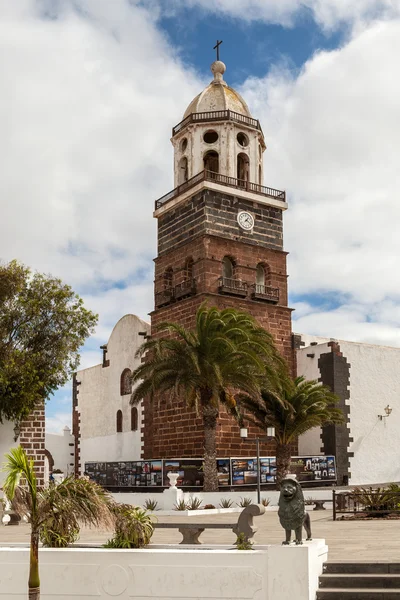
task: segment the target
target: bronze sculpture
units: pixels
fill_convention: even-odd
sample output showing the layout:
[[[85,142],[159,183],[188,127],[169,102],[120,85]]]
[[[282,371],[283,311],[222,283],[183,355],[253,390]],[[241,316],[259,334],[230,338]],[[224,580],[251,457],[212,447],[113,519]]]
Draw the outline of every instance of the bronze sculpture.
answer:
[[[311,541],[311,530],[310,517],[305,508],[303,493],[299,482],[289,476],[282,481],[279,500],[279,507],[278,514],[280,522],[286,533],[286,539],[282,545],[289,545],[291,540],[291,531],[295,530],[295,541],[296,545],[302,545],[302,527],[305,527],[307,535],[307,541]]]

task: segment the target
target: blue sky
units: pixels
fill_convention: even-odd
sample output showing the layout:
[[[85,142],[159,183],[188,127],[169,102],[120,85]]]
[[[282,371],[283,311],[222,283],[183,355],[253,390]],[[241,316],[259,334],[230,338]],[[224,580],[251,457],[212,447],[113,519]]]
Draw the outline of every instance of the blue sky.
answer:
[[[294,331],[388,345],[400,345],[400,282],[399,257],[398,148],[400,113],[400,84],[396,76],[400,49],[400,2],[391,0],[303,0],[163,0],[24,0],[0,4],[0,52],[8,58],[1,64],[0,151],[0,196],[6,218],[0,222],[0,257],[5,261],[17,258],[37,270],[58,275],[82,294],[88,306],[100,314],[99,326],[82,351],[82,368],[101,362],[99,346],[107,341],[113,325],[127,312],[146,318],[152,307],[153,258],[156,254],[156,226],[152,217],[153,201],[173,187],[171,127],[180,121],[188,103],[210,81],[215,41],[222,38],[221,57],[227,65],[226,80],[243,94],[255,117],[261,120],[267,144],[264,162],[265,184],[288,191],[289,209],[285,217],[285,247],[288,253],[290,304],[294,309]],[[70,422],[71,394],[69,385],[48,403],[48,430],[60,432]]]

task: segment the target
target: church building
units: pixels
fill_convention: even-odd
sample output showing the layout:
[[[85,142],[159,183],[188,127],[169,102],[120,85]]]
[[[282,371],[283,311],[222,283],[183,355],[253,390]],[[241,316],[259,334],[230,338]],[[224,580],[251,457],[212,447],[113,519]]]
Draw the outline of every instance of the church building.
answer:
[[[266,146],[261,124],[251,113],[244,99],[224,81],[225,64],[218,59],[212,65],[213,80],[188,106],[181,121],[172,129],[172,143],[174,151],[174,189],[156,201],[154,215],[158,224],[158,254],[155,260],[155,307],[151,315],[151,333],[156,336],[157,326],[164,321],[175,321],[189,328],[194,325],[196,310],[204,301],[219,308],[231,307],[249,312],[273,335],[280,350],[294,371],[291,324],[291,310],[288,305],[286,258],[283,242],[283,213],[287,207],[285,192],[265,186],[263,178],[263,156]],[[165,399],[155,411],[147,402],[144,407],[144,440],[143,455],[145,459],[173,456],[192,457],[203,455],[203,422],[183,404],[178,405]],[[237,424],[221,410],[216,451],[223,456],[242,456],[254,451],[254,433],[251,429],[248,441],[241,440]],[[274,453],[273,442],[264,445],[263,452]]]

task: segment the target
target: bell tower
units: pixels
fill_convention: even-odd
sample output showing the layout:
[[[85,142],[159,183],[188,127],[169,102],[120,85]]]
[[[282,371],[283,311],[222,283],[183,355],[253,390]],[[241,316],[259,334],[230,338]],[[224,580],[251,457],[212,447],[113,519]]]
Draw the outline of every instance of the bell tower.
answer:
[[[175,321],[188,328],[194,325],[196,310],[203,301],[220,308],[231,307],[251,313],[273,336],[279,349],[294,370],[294,355],[291,338],[291,310],[288,306],[287,289],[286,254],[283,248],[283,229],[282,216],[287,207],[285,192],[263,185],[263,156],[266,146],[260,122],[252,116],[244,99],[224,81],[225,64],[218,59],[212,65],[213,80],[189,105],[180,122],[173,128],[171,141],[174,149],[174,189],[156,201],[154,215],[158,223],[158,254],[155,260],[155,307],[151,315],[152,335],[157,335],[157,326],[164,321]],[[182,403],[178,404],[167,399],[161,399],[159,408],[144,404],[143,458],[201,457],[203,448],[202,421]],[[248,440],[240,440],[238,425],[221,410],[217,445],[219,457],[253,456],[255,431],[250,431]],[[274,456],[274,443],[270,442],[261,447],[263,452]]]

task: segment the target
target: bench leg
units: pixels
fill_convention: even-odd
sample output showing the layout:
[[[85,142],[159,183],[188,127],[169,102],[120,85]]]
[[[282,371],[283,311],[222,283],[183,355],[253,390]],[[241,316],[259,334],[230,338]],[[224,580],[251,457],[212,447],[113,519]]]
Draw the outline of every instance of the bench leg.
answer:
[[[191,529],[183,528],[179,528],[179,531],[182,535],[182,540],[179,544],[190,544],[201,545],[202,542],[199,539],[199,537],[204,530],[204,528],[195,528]]]
[[[315,504],[314,511],[322,510],[326,510],[324,506],[324,502],[316,502]]]

